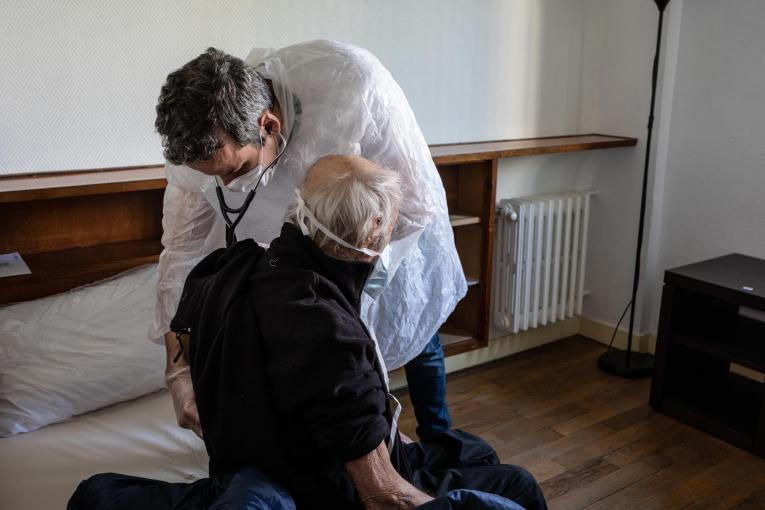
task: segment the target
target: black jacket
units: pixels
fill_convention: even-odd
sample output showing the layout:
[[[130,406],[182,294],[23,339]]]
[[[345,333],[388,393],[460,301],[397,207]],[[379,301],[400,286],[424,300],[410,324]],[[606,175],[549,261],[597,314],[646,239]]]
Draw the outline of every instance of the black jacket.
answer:
[[[344,261],[328,256],[291,224],[285,224],[267,251],[250,240],[212,252],[189,273],[171,330],[191,333],[187,354],[210,463],[210,476],[221,475],[246,466],[258,466],[284,484],[300,507],[320,506],[327,501],[353,506],[356,495],[343,463],[367,454],[389,435],[390,427],[385,387],[374,344],[358,315],[361,293],[373,266],[369,263]]]

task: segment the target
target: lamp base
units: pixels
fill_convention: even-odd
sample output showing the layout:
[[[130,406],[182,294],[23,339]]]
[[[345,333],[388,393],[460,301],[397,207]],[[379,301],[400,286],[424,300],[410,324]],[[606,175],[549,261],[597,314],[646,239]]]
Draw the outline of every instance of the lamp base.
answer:
[[[598,358],[598,364],[599,368],[608,373],[618,376],[628,378],[646,378],[651,377],[654,363],[654,355],[647,353],[640,353],[632,352],[630,355],[630,362],[628,367],[626,362],[627,358],[627,351],[615,349],[606,352]]]

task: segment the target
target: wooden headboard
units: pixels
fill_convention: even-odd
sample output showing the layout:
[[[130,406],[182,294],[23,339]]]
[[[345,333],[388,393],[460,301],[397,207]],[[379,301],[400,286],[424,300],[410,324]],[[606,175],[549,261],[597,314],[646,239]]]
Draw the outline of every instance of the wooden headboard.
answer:
[[[163,193],[165,187],[164,166],[156,166],[4,177],[0,178],[0,253],[20,252],[33,274],[0,278],[0,304],[28,300],[65,291],[146,263],[156,262],[162,248],[160,243]]]

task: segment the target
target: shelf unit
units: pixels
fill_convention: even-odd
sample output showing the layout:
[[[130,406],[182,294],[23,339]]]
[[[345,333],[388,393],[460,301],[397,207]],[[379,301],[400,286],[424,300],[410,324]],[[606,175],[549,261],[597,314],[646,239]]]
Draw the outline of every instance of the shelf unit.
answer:
[[[162,248],[160,240],[163,196],[166,183],[162,166],[131,168],[6,177],[0,178],[0,253],[19,252],[31,270],[31,274],[2,278],[0,282],[0,304],[29,300],[61,292],[108,277],[130,268],[157,261]]]
[[[496,171],[497,159],[492,160],[452,164],[438,164],[437,168],[444,186],[456,246],[465,274],[471,276],[466,296],[460,302],[439,333],[446,355],[452,355],[488,345],[488,318],[495,207]]]
[[[765,322],[754,319],[747,315],[765,313],[765,260],[734,254],[666,271],[665,276],[655,366],[650,400],[653,407],[744,449],[765,457]],[[748,370],[748,376],[742,375],[737,366]]]
[[[500,158],[527,156],[633,146],[637,144],[637,139],[595,134],[569,136],[470,143],[431,146],[431,152],[444,186],[457,250],[468,279],[467,295],[458,305],[439,332],[446,356],[458,354],[488,345],[490,329],[490,304],[496,198],[496,185],[498,162]]]
[[[155,262],[160,252],[162,204],[165,182],[163,165],[8,176],[0,178],[0,253],[21,252],[33,274],[1,279],[0,304],[36,298],[64,291],[145,263]],[[444,184],[456,245],[468,282],[468,292],[440,331],[447,356],[487,346],[489,333],[489,304],[492,264],[497,165],[500,158],[538,155],[635,146],[637,139],[595,134],[439,145],[430,146],[432,156]]]

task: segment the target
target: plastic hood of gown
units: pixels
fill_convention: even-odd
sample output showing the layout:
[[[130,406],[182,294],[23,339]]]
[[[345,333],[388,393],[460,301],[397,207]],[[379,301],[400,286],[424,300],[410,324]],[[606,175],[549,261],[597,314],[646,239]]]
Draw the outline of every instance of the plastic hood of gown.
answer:
[[[426,143],[404,94],[390,74],[372,54],[354,46],[328,41],[312,41],[276,50],[254,48],[245,61],[271,81],[282,111],[284,131],[288,145],[267,185],[260,187],[252,204],[236,231],[239,240],[249,237],[265,245],[278,235],[288,207],[295,202],[293,190],[301,183],[307,168],[321,157],[330,154],[350,153],[360,155],[401,174],[403,200],[391,247],[390,284],[375,302],[364,295],[362,317],[370,328],[374,329],[388,369],[400,367],[418,354],[465,294],[467,289],[449,221],[444,190]],[[224,228],[211,179],[186,167],[168,164],[163,225],[165,250],[160,258],[157,312],[150,336],[160,341],[175,310],[186,275],[201,257],[224,244]],[[243,201],[245,194],[223,189],[229,206],[237,206]]]

